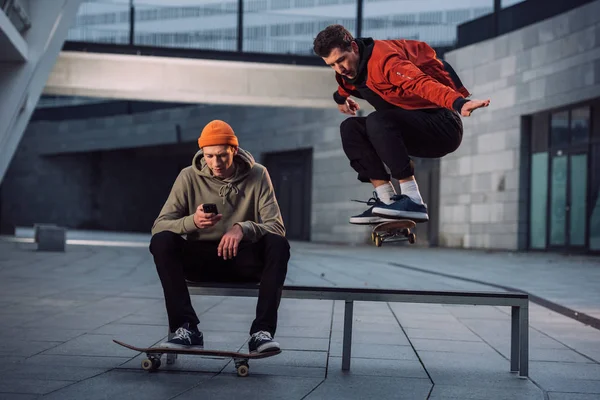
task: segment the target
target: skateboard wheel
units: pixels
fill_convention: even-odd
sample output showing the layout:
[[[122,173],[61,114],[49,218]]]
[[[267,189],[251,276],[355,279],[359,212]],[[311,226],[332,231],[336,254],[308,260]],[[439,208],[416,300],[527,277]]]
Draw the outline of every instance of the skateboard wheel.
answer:
[[[410,233],[408,236],[408,240],[410,244],[414,244],[416,240],[416,235],[414,233]]]
[[[410,233],[410,229],[406,228],[403,228],[401,232],[405,237],[409,237],[408,236]]]
[[[161,366],[161,362],[160,358],[151,357],[143,360],[141,364],[142,368],[147,371],[151,371],[156,370]]]
[[[371,234],[371,241],[374,242],[375,242],[376,238],[376,235],[373,231]]]
[[[375,238],[375,244],[377,247],[381,247],[382,243],[382,241],[381,237],[377,236]]]
[[[249,368],[248,365],[242,364],[236,368],[238,376],[243,377],[244,377],[248,376],[249,372]]]
[[[141,365],[143,370],[150,371],[153,369],[153,362],[149,359],[143,359]]]

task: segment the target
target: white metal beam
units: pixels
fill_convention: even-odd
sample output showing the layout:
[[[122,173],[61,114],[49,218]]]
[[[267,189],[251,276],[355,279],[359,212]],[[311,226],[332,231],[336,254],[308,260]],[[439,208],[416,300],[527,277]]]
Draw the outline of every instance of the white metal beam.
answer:
[[[328,108],[335,107],[332,96],[337,87],[333,71],[327,67],[213,60],[166,57],[92,53],[62,51],[46,84],[44,94],[95,97],[118,99],[191,103],[300,107],[309,108]]]

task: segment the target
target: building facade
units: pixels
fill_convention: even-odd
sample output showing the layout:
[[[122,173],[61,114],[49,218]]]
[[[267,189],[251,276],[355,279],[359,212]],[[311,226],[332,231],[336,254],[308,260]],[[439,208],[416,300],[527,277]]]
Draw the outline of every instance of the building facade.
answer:
[[[600,1],[596,0],[489,39],[452,50],[444,54],[475,98],[491,98],[491,106],[462,120],[465,128],[463,142],[456,152],[440,160],[417,160],[417,179],[430,210],[431,222],[417,225],[418,243],[453,247],[524,250],[600,251],[600,68]],[[0,190],[0,225],[4,230],[38,222],[55,222],[75,228],[148,232],[179,170],[190,163],[199,131],[210,119],[221,118],[233,124],[243,146],[270,170],[291,239],[360,244],[369,241],[369,229],[348,224],[348,216],[363,210],[365,206],[350,199],[368,200],[373,189],[357,180],[341,148],[338,125],[346,117],[338,112],[333,101],[331,110],[211,106],[148,105],[123,102],[109,102],[40,110],[30,124]],[[312,7],[289,9],[290,14],[324,9],[326,1],[314,1]],[[184,15],[178,7],[156,15]],[[365,21],[363,35],[378,38],[377,32],[370,33]],[[277,1],[261,2],[270,13]],[[265,31],[277,34],[275,21]],[[365,9],[383,2],[365,1]],[[471,18],[476,8],[469,4]],[[120,17],[103,17],[107,22]],[[269,46],[260,51],[277,51]],[[295,22],[288,25],[296,33]],[[338,5],[353,6],[341,0]]]

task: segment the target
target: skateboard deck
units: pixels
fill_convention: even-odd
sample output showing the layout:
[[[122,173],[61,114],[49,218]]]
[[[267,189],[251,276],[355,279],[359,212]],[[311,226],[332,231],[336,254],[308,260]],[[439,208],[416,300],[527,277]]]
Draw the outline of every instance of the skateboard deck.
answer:
[[[413,220],[402,220],[400,219],[395,221],[391,221],[375,224],[372,230],[371,237],[372,242],[378,247],[381,247],[384,241],[407,241],[411,244],[414,244],[416,240],[416,234],[410,231],[417,225]]]
[[[141,365],[144,370],[151,371],[157,370],[161,364],[161,358],[162,354],[177,354],[194,355],[224,358],[230,357],[234,360],[236,372],[240,376],[247,376],[249,372],[248,359],[255,359],[266,358],[280,354],[282,350],[262,353],[245,353],[216,350],[207,350],[196,348],[169,348],[153,347],[145,348],[135,346],[113,339],[115,343],[135,351],[146,353],[147,358],[142,361]]]

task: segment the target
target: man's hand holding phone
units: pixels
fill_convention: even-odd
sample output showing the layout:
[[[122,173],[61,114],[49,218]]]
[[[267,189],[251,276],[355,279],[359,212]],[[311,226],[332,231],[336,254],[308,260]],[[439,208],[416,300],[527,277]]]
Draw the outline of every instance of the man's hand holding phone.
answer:
[[[202,204],[198,206],[194,215],[194,223],[199,229],[203,229],[208,228],[213,226],[217,223],[222,219],[222,214],[218,214],[218,212],[216,204]]]

